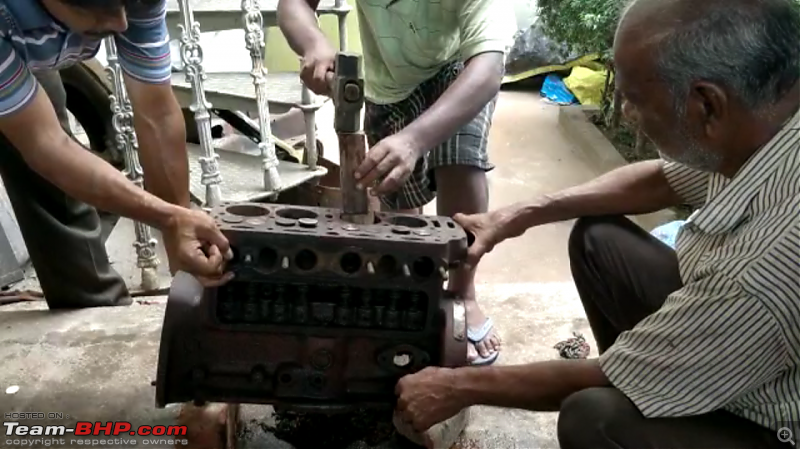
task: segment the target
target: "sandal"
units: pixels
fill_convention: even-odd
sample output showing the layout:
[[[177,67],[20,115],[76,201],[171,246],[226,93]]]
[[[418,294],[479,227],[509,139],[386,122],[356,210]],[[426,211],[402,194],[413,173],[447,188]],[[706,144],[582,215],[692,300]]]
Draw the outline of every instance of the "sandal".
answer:
[[[492,318],[487,318],[481,327],[477,329],[467,328],[467,335],[468,341],[474,345],[484,340],[494,328],[494,324]],[[488,357],[483,357],[478,353],[477,358],[471,361],[469,365],[476,366],[488,366],[493,364],[499,356],[499,351],[494,350]]]

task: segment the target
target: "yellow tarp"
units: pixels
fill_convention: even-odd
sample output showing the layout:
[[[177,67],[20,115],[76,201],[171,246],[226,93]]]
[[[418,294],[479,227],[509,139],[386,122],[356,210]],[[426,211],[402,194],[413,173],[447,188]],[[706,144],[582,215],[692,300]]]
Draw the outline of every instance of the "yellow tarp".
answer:
[[[592,68],[581,66],[572,67],[571,75],[563,79],[564,83],[582,105],[589,105],[600,106],[602,102],[602,97],[606,81],[607,71],[603,68]]]

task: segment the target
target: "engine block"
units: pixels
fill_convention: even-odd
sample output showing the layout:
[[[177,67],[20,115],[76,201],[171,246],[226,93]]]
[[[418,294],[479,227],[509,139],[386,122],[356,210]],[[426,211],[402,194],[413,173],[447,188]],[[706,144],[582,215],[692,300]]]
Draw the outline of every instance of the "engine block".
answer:
[[[219,288],[203,288],[195,278],[181,272],[173,281],[166,308],[158,364],[156,398],[157,406],[186,401],[273,404],[304,411],[330,411],[374,405],[394,405],[394,386],[399,378],[428,366],[461,366],[466,363],[467,345],[464,303],[444,291],[448,270],[462,262],[468,245],[466,232],[449,218],[377,213],[374,224],[360,225],[342,221],[340,209],[241,203],[218,206],[210,212],[235,251],[229,266],[236,278]]]

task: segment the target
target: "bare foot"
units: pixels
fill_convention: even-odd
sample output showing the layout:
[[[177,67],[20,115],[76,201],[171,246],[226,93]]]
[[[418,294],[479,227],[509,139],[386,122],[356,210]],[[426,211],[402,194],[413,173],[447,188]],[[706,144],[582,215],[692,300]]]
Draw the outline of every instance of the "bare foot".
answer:
[[[501,339],[494,328],[491,328],[483,339],[473,344],[468,345],[468,354],[467,361],[472,362],[479,358],[487,358],[500,351],[502,343]],[[479,333],[486,323],[487,318],[474,299],[467,299],[465,302],[467,323],[471,334]]]

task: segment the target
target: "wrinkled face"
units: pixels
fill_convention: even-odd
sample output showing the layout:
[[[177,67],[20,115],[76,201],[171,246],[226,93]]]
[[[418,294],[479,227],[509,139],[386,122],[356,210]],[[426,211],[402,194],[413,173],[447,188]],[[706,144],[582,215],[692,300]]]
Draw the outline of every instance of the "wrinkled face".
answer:
[[[653,68],[652,52],[644,51],[634,40],[631,45],[623,40],[627,37],[621,33],[618,37],[619,41],[615,46],[614,58],[616,69],[615,85],[622,95],[623,101],[623,113],[626,119],[637,125],[641,130],[658,148],[662,158],[678,162],[696,169],[706,171],[715,171],[721,166],[723,154],[720,150],[724,143],[708,132],[707,111],[702,98],[695,98],[693,90],[683,98],[675,98]],[[684,106],[680,112],[675,106],[676,101]],[[700,101],[700,105],[692,104]]]
[[[116,33],[124,32],[128,26],[124,7],[121,2],[108,1],[108,3],[117,5],[104,8],[98,8],[86,9],[74,6],[59,0],[41,0],[48,12],[74,32],[93,37],[101,38]]]

